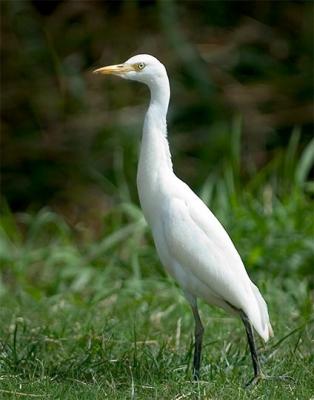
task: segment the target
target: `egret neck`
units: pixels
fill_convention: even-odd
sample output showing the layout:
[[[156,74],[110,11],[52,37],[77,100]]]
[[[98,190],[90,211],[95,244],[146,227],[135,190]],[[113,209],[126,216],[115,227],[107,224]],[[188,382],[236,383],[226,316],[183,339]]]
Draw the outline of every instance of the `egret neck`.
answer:
[[[166,72],[155,79],[149,82],[150,95],[151,95],[149,107],[146,114],[144,122],[141,146],[137,175],[137,184],[141,205],[146,219],[149,220],[149,210],[151,205],[156,203],[151,199],[156,198],[160,189],[160,180],[165,171],[168,177],[173,170],[170,151],[167,136],[167,124],[166,119],[170,95],[169,81]]]

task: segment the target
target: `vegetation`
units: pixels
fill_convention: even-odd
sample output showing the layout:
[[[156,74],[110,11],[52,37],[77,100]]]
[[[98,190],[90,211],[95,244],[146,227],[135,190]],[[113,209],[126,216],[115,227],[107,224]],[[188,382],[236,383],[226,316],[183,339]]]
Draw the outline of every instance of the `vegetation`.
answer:
[[[295,181],[288,191],[279,198],[275,186],[284,187],[285,176],[298,178],[307,175],[300,171],[309,167],[311,160],[307,157],[312,142],[297,161],[288,151],[276,167],[268,166],[240,189],[239,177],[231,174],[232,164],[225,166],[225,179],[208,179],[201,194],[224,223],[238,247],[253,280],[257,282],[268,302],[276,337],[265,346],[260,343],[265,373],[272,376],[289,375],[293,380],[268,380],[251,390],[242,389],[244,384],[252,374],[250,357],[246,347],[246,341],[242,324],[221,311],[202,304],[201,311],[206,328],[202,381],[196,384],[190,381],[193,328],[193,320],[189,308],[177,287],[164,273],[158,262],[151,238],[138,206],[126,201],[112,210],[103,221],[104,231],[96,241],[71,229],[61,217],[48,209],[42,209],[38,214],[21,213],[14,216],[8,210],[3,214],[1,234],[1,267],[3,282],[1,289],[1,394],[11,396],[32,395],[55,398],[136,398],[140,399],[155,398],[175,399],[184,398],[214,398],[309,399],[313,394],[313,355],[311,348],[313,322],[311,288],[313,253],[313,219],[309,218],[311,203],[303,193],[304,181]],[[288,176],[286,168],[288,162],[294,166]],[[259,190],[251,195],[257,181]],[[267,179],[268,174],[272,178],[273,184]],[[293,139],[289,147],[292,153]]]

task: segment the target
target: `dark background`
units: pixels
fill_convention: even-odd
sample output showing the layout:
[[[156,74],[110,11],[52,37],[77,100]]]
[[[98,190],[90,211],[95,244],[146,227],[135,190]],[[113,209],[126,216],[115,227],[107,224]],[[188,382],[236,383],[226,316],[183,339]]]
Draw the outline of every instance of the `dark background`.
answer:
[[[149,53],[160,59],[167,66],[172,93],[169,115],[169,134],[176,172],[196,190],[211,176],[220,177],[225,160],[229,157],[230,131],[241,130],[241,163],[239,167],[240,179],[245,182],[278,157],[287,147],[293,132],[297,132],[299,154],[313,136],[313,3],[309,1],[76,1],[1,1],[1,85],[2,195],[12,211],[37,210],[47,205],[61,213],[74,225],[81,221],[96,230],[98,217],[127,195],[136,203],[135,180],[138,146],[143,118],[148,101],[148,90],[141,85],[113,78],[104,78],[91,74],[93,68],[121,62],[138,53]]]

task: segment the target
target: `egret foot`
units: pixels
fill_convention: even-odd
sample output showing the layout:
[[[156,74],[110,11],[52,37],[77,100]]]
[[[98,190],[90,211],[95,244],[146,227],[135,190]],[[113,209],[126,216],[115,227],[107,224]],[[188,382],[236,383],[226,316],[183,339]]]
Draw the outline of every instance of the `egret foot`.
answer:
[[[294,382],[295,380],[291,377],[287,375],[283,375],[277,376],[266,375],[261,372],[259,374],[254,376],[245,386],[245,388],[253,387],[263,380],[280,380]]]
[[[261,372],[258,373],[258,374],[253,377],[250,381],[246,383],[244,387],[247,388],[252,387],[258,384],[260,381],[265,379],[267,377]]]
[[[193,381],[199,381],[200,379],[200,373],[198,369],[198,371],[194,370],[193,373]]]

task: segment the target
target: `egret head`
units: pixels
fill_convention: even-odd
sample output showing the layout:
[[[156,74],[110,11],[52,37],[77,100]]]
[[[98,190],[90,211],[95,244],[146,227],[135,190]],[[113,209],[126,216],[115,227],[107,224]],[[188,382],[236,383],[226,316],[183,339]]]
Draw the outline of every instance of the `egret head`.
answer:
[[[144,83],[150,86],[154,83],[167,76],[165,68],[163,64],[159,62],[156,58],[150,55],[144,54],[140,54],[132,57],[125,62],[121,64],[113,65],[100,68],[95,70],[94,73],[109,75],[108,74],[119,76],[123,78],[140,82]]]

